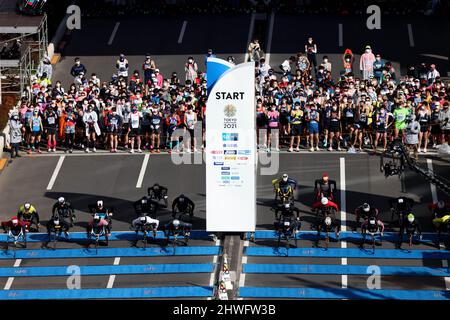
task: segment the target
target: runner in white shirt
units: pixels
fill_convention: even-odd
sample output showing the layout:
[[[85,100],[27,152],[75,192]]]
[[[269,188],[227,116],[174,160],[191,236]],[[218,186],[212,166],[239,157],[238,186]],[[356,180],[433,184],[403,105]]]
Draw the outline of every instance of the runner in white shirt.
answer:
[[[142,116],[141,112],[138,111],[136,106],[132,106],[131,113],[128,115],[129,119],[129,135],[131,143],[131,148],[130,153],[134,153],[134,143],[136,137],[137,143],[137,147],[138,147],[137,151],[138,153],[142,153],[141,146],[141,122]]]

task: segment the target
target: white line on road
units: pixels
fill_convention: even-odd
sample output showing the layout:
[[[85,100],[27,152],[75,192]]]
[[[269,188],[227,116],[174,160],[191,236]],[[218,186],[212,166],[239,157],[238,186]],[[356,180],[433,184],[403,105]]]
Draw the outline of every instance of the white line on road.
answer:
[[[273,31],[275,17],[275,13],[273,10],[270,17],[269,28],[267,44],[265,62],[268,66],[270,63],[270,55],[271,47],[272,43]]]
[[[47,187],[47,190],[51,190],[55,182],[60,170],[62,165],[65,158],[65,156],[60,156],[60,157],[51,178]]]
[[[114,39],[118,29],[120,25],[120,22],[116,22],[115,26],[109,39],[108,44],[109,45],[111,45]]]
[[[113,286],[115,279],[116,275],[110,275],[107,285],[108,290],[109,289],[113,288]],[[121,257],[120,259],[120,257],[116,257],[114,260],[113,266],[114,265],[119,265]]]
[[[339,43],[339,47],[342,47],[343,45],[343,25],[341,22],[338,26],[339,32],[339,36],[337,37],[339,37],[338,41]]]
[[[432,54],[421,54],[421,56],[422,56],[438,59],[442,60],[449,61],[449,57],[447,56],[438,55]]]
[[[340,195],[341,203],[341,218],[340,216],[341,224],[341,231],[344,232],[347,230],[346,225],[346,177],[345,162],[345,158],[341,157],[340,160],[340,189],[341,191]],[[341,277],[342,288],[346,289],[348,284],[348,276],[344,273]],[[341,241],[341,248],[347,248],[347,241]],[[341,258],[341,265],[347,265],[347,258]]]
[[[410,47],[414,47],[415,45],[414,41],[414,37],[413,33],[412,24],[408,24],[407,26],[408,28],[408,32]]]
[[[4,287],[4,290],[9,290],[11,287],[14,280],[14,277],[9,277],[7,280],[7,281]],[[21,263],[22,259],[16,259],[14,264],[13,267],[19,267]]]
[[[179,36],[178,40],[178,44],[181,44],[184,36],[185,30],[187,25],[187,21],[185,20],[182,25]]]
[[[150,154],[146,154],[144,158],[140,172],[137,183],[136,188],[141,188],[143,180],[145,174],[149,159]]]
[[[438,202],[437,191],[436,186],[432,183],[430,183],[430,187],[432,196],[432,199],[433,203],[437,203]],[[427,159],[427,162],[428,170],[433,171],[433,168],[432,159]]]
[[[430,183],[430,187],[432,196],[432,199],[433,203],[437,203],[438,201],[437,191],[436,186],[432,183]],[[450,277],[444,277],[445,286],[446,290],[450,290]],[[432,159],[427,159],[427,162],[428,170],[433,171],[433,166]],[[444,259],[443,261],[442,259],[442,267],[444,268],[448,268],[448,261]],[[441,248],[444,249],[446,247],[441,245]]]
[[[247,62],[249,58],[248,50],[248,46],[252,40],[252,37],[254,29],[254,25],[255,21],[256,13],[252,13],[251,16],[249,30],[248,34],[247,43],[245,49],[246,54],[245,52],[244,62]]]

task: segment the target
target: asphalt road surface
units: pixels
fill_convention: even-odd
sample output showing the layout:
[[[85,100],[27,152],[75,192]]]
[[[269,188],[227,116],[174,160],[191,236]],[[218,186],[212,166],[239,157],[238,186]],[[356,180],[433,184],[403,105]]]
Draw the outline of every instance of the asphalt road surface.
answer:
[[[83,18],[81,30],[74,30],[70,38],[64,43],[61,60],[55,67],[53,81],[60,80],[67,86],[73,80],[69,73],[75,57],[80,57],[87,68],[89,76],[93,71],[103,80],[109,80],[115,71],[115,63],[120,53],[124,53],[130,62],[130,74],[136,69],[141,70],[145,54],[151,54],[162,74],[168,78],[174,70],[178,73],[180,79],[184,78],[184,64],[190,55],[197,61],[200,70],[205,70],[204,56],[210,47],[219,58],[225,59],[232,54],[238,63],[243,63],[249,40],[255,35],[257,16],[249,14],[232,16],[200,16],[190,15],[169,19],[159,17],[143,18],[123,17],[118,20],[111,18],[99,19]],[[347,47],[352,49],[356,57],[354,69],[358,76],[359,58],[366,45],[371,45],[375,54],[380,52],[384,61],[392,61],[398,75],[405,74],[408,64],[435,63],[442,76],[446,77],[450,69],[447,44],[450,40],[449,29],[449,22],[431,17],[404,17],[382,16],[381,30],[369,30],[366,26],[366,16],[358,17],[348,17],[293,15],[275,13],[272,18],[268,13],[265,33],[261,39],[268,63],[278,72],[281,63],[290,56],[304,50],[304,44],[309,36],[315,37],[318,47],[318,62],[320,63],[324,55],[328,55],[333,66],[333,78],[337,78],[342,68],[342,55]]]
[[[145,155],[114,154],[102,153],[86,155],[82,152],[70,155],[63,154],[26,156],[12,161],[0,175],[0,219],[4,220],[14,214],[21,203],[28,200],[38,209],[44,222],[50,218],[52,205],[61,194],[73,203],[78,218],[74,231],[83,231],[89,216],[86,205],[102,198],[107,205],[114,206],[116,212],[113,218],[113,231],[129,231],[129,223],[135,216],[131,203],[144,195],[147,187],[158,181],[169,188],[169,203],[180,193],[184,193],[196,203],[194,229],[205,230],[205,181],[204,164],[187,164],[175,165],[167,153],[149,155],[147,166],[142,169]],[[310,210],[313,199],[313,182],[326,171],[337,183],[336,200],[345,213],[338,213],[338,219],[343,217],[349,232],[354,220],[353,210],[364,202],[368,202],[380,209],[382,221],[389,221],[390,217],[388,202],[390,198],[405,195],[414,199],[416,203],[414,212],[426,232],[432,231],[426,206],[435,197],[447,199],[438,191],[433,195],[429,182],[409,171],[403,181],[394,176],[387,180],[379,170],[379,157],[366,154],[331,153],[327,152],[291,154],[283,152],[279,154],[279,173],[272,175],[258,175],[257,196],[257,230],[271,230],[274,220],[272,211],[273,195],[271,180],[285,172],[298,181],[299,185],[296,195],[296,204],[301,211],[302,231],[309,231],[313,218]],[[343,287],[343,280],[348,289],[366,289],[368,274],[350,274],[345,276],[331,269],[323,274],[304,274],[276,272],[269,277],[264,273],[244,273],[239,286],[270,288],[276,287],[337,289]],[[114,288],[142,288],[176,286],[211,287],[212,269],[210,272],[161,274],[117,274],[112,282]],[[333,268],[343,265],[343,258],[320,256],[303,257],[257,256],[245,254],[247,247],[266,248],[276,247],[276,240],[256,238],[255,242],[245,242],[244,255],[244,272],[247,264],[289,264],[314,266],[319,265],[329,265]],[[405,282],[405,276],[399,274],[382,276],[382,289],[413,290],[445,290],[449,284],[447,276],[427,276],[410,274]],[[129,256],[120,258],[120,265],[175,264],[201,264],[217,262],[217,254],[201,255],[190,254],[185,256]],[[68,277],[60,276],[15,277],[8,287],[8,277],[0,277],[0,285],[11,290],[65,289]],[[347,266],[406,266],[442,268],[443,259],[396,259],[388,255],[385,259],[368,257],[344,259]],[[115,258],[75,257],[45,259],[22,259],[19,267],[66,266],[72,265],[89,266],[109,266],[114,264]],[[83,275],[81,288],[107,288],[111,275]],[[424,165],[430,160],[433,169],[441,175],[449,176],[448,159],[422,159]],[[189,247],[197,247],[222,245],[207,239],[199,239],[190,241]],[[69,243],[59,242],[56,251],[64,248],[85,249],[85,242]],[[110,241],[109,247],[132,248],[133,241]],[[431,242],[413,246],[412,250],[438,250]],[[299,240],[297,248],[313,248],[317,245],[311,240]],[[0,267],[13,267],[18,259],[0,259]],[[395,251],[393,242],[385,241],[374,250],[389,249]],[[169,212],[163,209],[158,216],[163,224],[169,220]],[[346,241],[346,248],[358,250],[359,241]],[[29,243],[29,248],[47,251],[52,249],[41,248],[42,243]],[[343,241],[329,243],[329,249],[343,247]],[[153,248],[165,248],[161,241],[148,245]],[[142,187],[136,186],[142,171]],[[54,172],[59,162],[61,167],[55,177]],[[325,250],[322,241],[318,247]],[[54,176],[53,185],[48,185]],[[389,232],[397,229],[388,227]]]

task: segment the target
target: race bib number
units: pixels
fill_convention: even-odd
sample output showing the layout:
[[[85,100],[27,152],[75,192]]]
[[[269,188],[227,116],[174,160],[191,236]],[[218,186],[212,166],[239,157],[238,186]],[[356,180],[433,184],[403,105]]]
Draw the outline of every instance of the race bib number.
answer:
[[[53,117],[49,117],[48,119],[48,123],[51,125],[55,124],[55,118]]]

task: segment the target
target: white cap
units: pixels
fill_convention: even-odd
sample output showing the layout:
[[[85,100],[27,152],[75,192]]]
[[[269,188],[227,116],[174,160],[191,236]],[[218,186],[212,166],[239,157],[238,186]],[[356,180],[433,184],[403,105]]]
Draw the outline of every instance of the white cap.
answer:
[[[59,197],[58,200],[59,203],[63,203],[65,201],[64,197]]]
[[[325,224],[328,226],[332,225],[331,224],[331,217],[326,217],[325,220]]]
[[[289,226],[290,224],[290,222],[289,221],[285,221],[284,224],[284,226]]]
[[[173,220],[173,225],[176,227],[180,225],[180,221],[178,219],[174,219],[176,220]]]
[[[322,206],[323,205],[327,205],[329,201],[328,198],[324,197],[321,199]]]
[[[103,206],[103,202],[104,201],[101,200],[97,201],[97,206]]]
[[[13,219],[12,222],[14,224],[18,224],[18,219]]]

